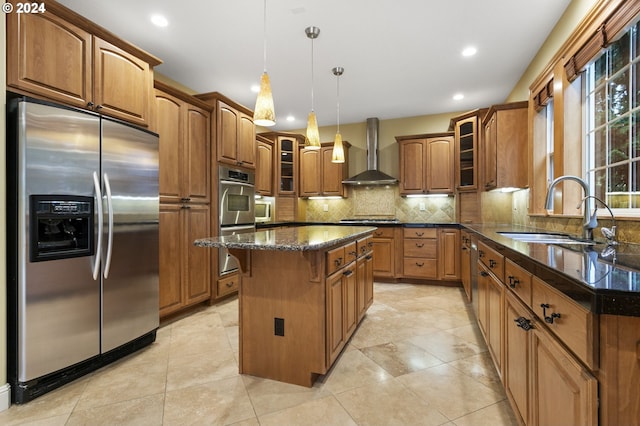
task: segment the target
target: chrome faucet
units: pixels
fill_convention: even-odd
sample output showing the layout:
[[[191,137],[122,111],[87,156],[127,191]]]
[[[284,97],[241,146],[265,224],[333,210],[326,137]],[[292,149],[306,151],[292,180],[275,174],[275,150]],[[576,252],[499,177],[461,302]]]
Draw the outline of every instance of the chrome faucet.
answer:
[[[583,198],[585,205],[583,213],[584,220],[583,221],[583,232],[582,237],[586,239],[593,240],[593,229],[597,226],[597,222],[595,219],[595,215],[591,217],[591,200],[589,187],[586,181],[576,176],[569,175],[565,175],[557,178],[551,183],[548,189],[546,198],[545,209],[549,210],[553,209],[553,191],[556,185],[561,182],[567,180],[571,180],[580,184],[584,191],[585,198]]]
[[[617,229],[615,217],[610,207],[601,199],[597,197],[592,195],[588,195],[582,199],[576,208],[580,208],[581,205],[586,199],[591,198],[601,203],[608,211],[611,216],[612,224],[611,228],[602,227],[601,230],[602,235],[607,239],[607,245],[617,245],[616,236],[616,229]],[[594,212],[592,216],[592,220],[595,221],[595,225],[597,226],[596,211],[597,213],[597,203],[593,205],[595,206]]]

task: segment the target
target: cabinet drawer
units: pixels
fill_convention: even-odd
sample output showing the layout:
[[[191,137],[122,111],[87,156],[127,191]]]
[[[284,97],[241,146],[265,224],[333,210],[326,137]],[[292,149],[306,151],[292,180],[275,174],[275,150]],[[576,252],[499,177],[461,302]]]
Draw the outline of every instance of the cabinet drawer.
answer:
[[[505,284],[527,305],[531,308],[531,300],[532,286],[531,281],[533,275],[509,259],[505,259]]]
[[[437,240],[433,239],[405,239],[403,242],[403,253],[404,257],[418,257],[423,258],[436,259],[437,247]]]
[[[345,264],[347,264],[351,262],[356,260],[358,256],[357,248],[357,244],[354,240],[354,242],[348,244],[344,246]]]
[[[357,241],[357,247],[358,257],[364,256],[365,255],[371,251],[372,251],[373,247],[372,237],[367,237]]]
[[[413,277],[435,279],[437,278],[437,259],[417,258],[404,258],[404,265],[403,274],[404,276]]]
[[[478,242],[478,256],[480,261],[500,280],[504,283],[504,256],[492,248],[488,246],[482,242]]]
[[[373,237],[376,238],[393,238],[394,236],[394,228],[377,228],[373,233]]]
[[[326,254],[327,275],[329,275],[341,268],[346,264],[345,257],[345,248],[346,247],[342,246],[328,251]]]
[[[595,347],[596,330],[595,315],[540,279],[534,276],[532,280],[532,308],[534,312],[555,335],[580,359],[592,370],[597,370],[597,361]]]
[[[217,281],[217,297],[220,297],[239,290],[239,278],[238,274],[232,274],[232,275],[222,278]]]
[[[404,238],[433,238],[433,239],[437,238],[437,228],[403,228],[403,234]]]

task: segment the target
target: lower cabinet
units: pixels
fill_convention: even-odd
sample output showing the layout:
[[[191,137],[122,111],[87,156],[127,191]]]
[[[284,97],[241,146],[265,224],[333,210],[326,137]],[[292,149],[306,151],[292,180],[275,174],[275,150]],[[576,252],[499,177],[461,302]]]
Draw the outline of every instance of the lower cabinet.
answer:
[[[532,317],[527,310],[518,299],[508,292],[505,299],[505,336],[504,343],[505,349],[503,381],[506,394],[510,401],[516,415],[522,424],[527,424],[530,415],[529,366],[531,362],[531,336],[533,328]]]
[[[178,204],[161,204],[160,208],[159,261],[159,277],[160,317],[166,316],[189,306],[209,299],[211,294],[210,271],[210,256],[209,252],[193,245],[193,241],[205,235],[210,235],[210,209],[208,205],[191,204],[187,206]]]
[[[478,290],[479,301],[478,306],[478,320],[489,350],[496,367],[498,374],[502,377],[502,368],[503,334],[502,329],[504,322],[503,316],[504,294],[504,286],[496,277],[489,273],[486,267],[479,263]]]
[[[438,280],[460,280],[461,276],[460,251],[460,230],[451,228],[438,228]]]
[[[461,232],[461,240],[460,263],[460,277],[468,302],[472,302],[471,281],[471,241],[469,237],[469,234],[465,232]]]
[[[403,234],[403,276],[436,280],[438,277],[438,228],[405,228]]]
[[[357,288],[357,305],[358,321],[362,319],[367,309],[373,302],[373,251],[372,253],[373,245],[371,236],[357,241],[358,251],[358,256],[356,266]]]
[[[395,232],[393,227],[385,227],[383,228],[378,228],[373,234],[372,244],[375,255],[373,259],[373,272],[376,278],[395,278]]]

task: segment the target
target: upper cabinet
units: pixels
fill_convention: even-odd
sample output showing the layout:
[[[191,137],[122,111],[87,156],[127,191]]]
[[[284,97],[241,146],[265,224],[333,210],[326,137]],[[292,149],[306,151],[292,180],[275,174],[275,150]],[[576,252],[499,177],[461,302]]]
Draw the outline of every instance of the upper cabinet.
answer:
[[[251,169],[255,169],[256,155],[256,138],[255,127],[252,117],[252,111],[236,103],[217,92],[196,95],[197,98],[215,106],[214,134],[216,139],[217,157],[218,162]]]
[[[481,133],[479,129],[482,119],[486,113],[487,109],[478,109],[452,119],[450,125],[449,130],[454,131],[455,137],[455,186],[458,191],[472,190],[476,190],[481,176],[479,168],[481,164],[480,157],[480,139]]]
[[[333,150],[333,143],[323,143],[320,150],[314,150],[305,148],[300,150],[300,165],[299,169],[300,183],[299,197],[320,196],[345,196],[345,190],[342,181],[348,176],[348,149],[351,145],[344,140],[345,163],[335,163],[331,162]]]
[[[57,3],[49,2],[45,13],[33,14],[7,14],[7,85],[10,90],[94,111],[144,126],[149,125],[153,91],[153,67],[161,63],[159,59],[115,37],[107,31]]]
[[[207,105],[196,99],[181,93],[159,82],[156,82],[154,120],[154,130],[160,135],[159,152],[160,169],[159,182],[161,202],[195,202],[208,203],[210,199],[210,175],[211,171],[210,158],[210,112]]]
[[[260,135],[257,135],[256,140],[256,164],[255,187],[256,193],[265,196],[273,196],[274,166],[274,142]]]
[[[299,147],[304,145],[304,135],[282,132],[266,132],[259,135],[274,142],[275,146],[274,176],[275,176],[275,195],[280,196],[298,196]]]
[[[528,157],[527,134],[528,101],[492,106],[483,120],[485,150],[484,151],[484,188],[488,190],[496,188],[523,188],[528,187]]]
[[[454,151],[454,134],[448,133],[431,134],[396,137],[400,150],[399,154],[400,160],[400,195],[419,194],[432,194],[437,193],[452,194],[454,190],[454,165],[453,161]]]

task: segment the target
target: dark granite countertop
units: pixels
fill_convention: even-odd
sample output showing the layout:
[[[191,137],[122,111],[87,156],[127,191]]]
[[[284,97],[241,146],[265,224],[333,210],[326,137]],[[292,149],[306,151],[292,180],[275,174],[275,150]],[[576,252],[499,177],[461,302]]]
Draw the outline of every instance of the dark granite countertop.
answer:
[[[477,234],[482,240],[500,251],[520,265],[595,313],[634,316],[640,316],[640,246],[633,244],[621,244],[614,246],[607,246],[603,241],[593,245],[532,243],[514,240],[498,232],[550,232],[517,225],[476,224],[462,226]]]
[[[438,227],[459,228],[461,224],[455,223],[443,223],[421,222],[406,222],[382,220],[378,221],[369,219],[354,219],[347,222],[282,222],[260,223],[255,224],[257,229],[267,229],[277,227],[302,226],[364,226],[387,227],[431,228]]]
[[[289,251],[300,251],[321,250],[360,238],[372,233],[377,228],[373,226],[363,226],[310,225],[306,226],[289,226],[280,228],[259,230],[254,233],[245,233],[228,236],[211,237],[199,239],[194,242],[195,246],[239,249]]]

